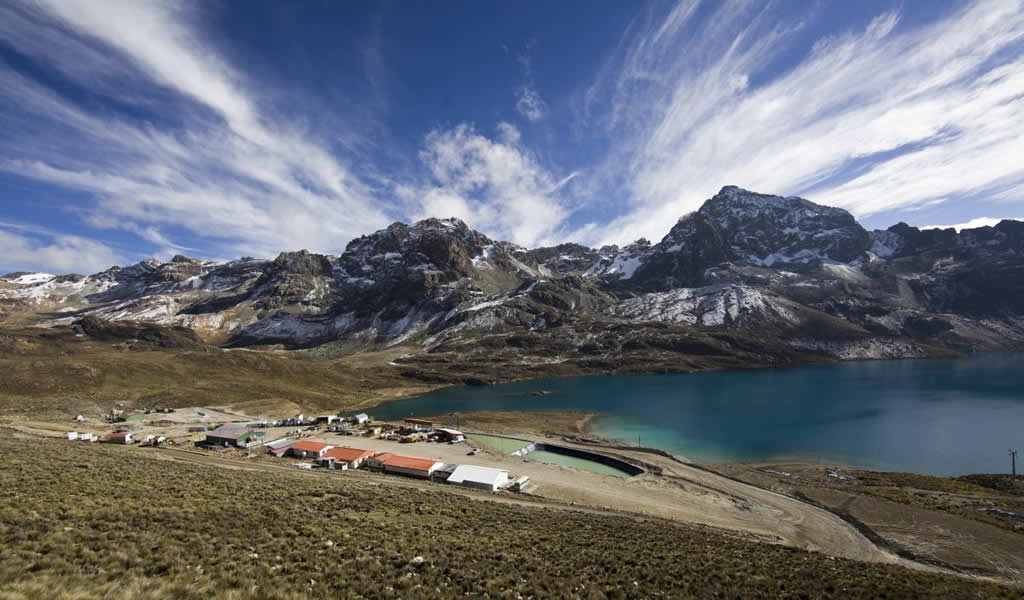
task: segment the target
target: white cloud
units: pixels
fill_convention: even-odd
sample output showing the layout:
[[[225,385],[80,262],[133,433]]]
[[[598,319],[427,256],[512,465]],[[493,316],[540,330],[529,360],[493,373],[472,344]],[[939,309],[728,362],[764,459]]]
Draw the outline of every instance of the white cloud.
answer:
[[[33,270],[66,273],[76,272],[86,274],[97,272],[122,262],[123,258],[110,248],[102,243],[76,236],[57,234],[46,240],[34,235],[24,235],[24,228],[14,228],[5,224],[0,224],[0,264],[4,265],[6,270]]]
[[[417,219],[432,216],[461,218],[470,225],[492,236],[526,245],[553,243],[571,209],[557,193],[577,175],[575,173],[559,179],[542,166],[535,155],[519,143],[519,132],[511,125],[502,122],[498,128],[499,140],[488,139],[466,124],[451,129],[434,131],[427,136],[419,157],[430,172],[433,181],[414,191],[408,188],[401,189],[398,195],[419,200]]]
[[[1006,219],[1002,218],[978,217],[963,223],[948,225],[931,225],[921,226],[920,229],[945,229],[952,228],[958,231],[965,229],[971,229],[989,226],[995,226],[1001,221]],[[1018,218],[1011,218],[1008,220],[1024,221],[1024,217]]]
[[[535,122],[543,119],[547,113],[547,108],[546,104],[539,94],[534,88],[527,86],[522,86],[516,92],[517,99],[516,106],[517,111],[530,121]]]
[[[759,3],[720,4],[707,19],[697,22],[696,2],[680,2],[667,18],[634,31],[621,53],[603,68],[599,78],[581,97],[583,119],[602,126],[616,145],[601,169],[607,181],[626,179],[621,216],[595,231],[592,241],[624,242],[643,236],[657,240],[677,217],[694,209],[726,183],[770,193],[804,193],[817,202],[844,207],[860,216],[1018,186],[1024,179],[1024,68],[1020,51],[1024,33],[1024,4],[1018,0],[976,2],[923,27],[901,27],[898,13],[881,14],[864,29],[820,39],[808,55],[791,69],[758,85],[781,52],[789,50],[802,23],[785,24]],[[605,114],[600,111],[602,97],[611,98]]]
[[[144,111],[150,109],[171,118],[169,126],[133,121],[75,103],[0,64],[0,101],[13,108],[0,113],[0,132],[6,139],[0,151],[0,169],[93,194],[96,202],[84,217],[94,225],[106,222],[133,232],[164,250],[176,247],[158,233],[163,226],[180,226],[211,241],[218,253],[271,256],[284,249],[303,247],[318,251],[337,251],[352,238],[390,222],[391,205],[373,192],[372,169],[361,168],[358,175],[334,150],[320,131],[277,109],[272,102],[276,92],[246,79],[225,62],[197,33],[195,18],[184,5],[122,1],[80,3],[45,0],[39,5],[15,5],[3,15],[16,22],[0,28],[0,38],[31,54],[47,47],[46,62],[83,81],[94,71],[121,82],[117,88],[97,84],[92,91]],[[89,60],[79,62],[83,47]],[[24,35],[24,27],[36,35]]]
[[[771,193],[803,193],[818,202],[842,206],[861,216],[980,195],[1007,203],[1020,202],[1024,179],[1024,57],[1024,0],[977,1],[918,28],[901,24],[898,13],[881,14],[866,27],[821,39],[786,71],[776,72],[781,57],[790,62],[806,22],[783,21],[772,4],[732,1],[698,11],[699,0],[682,0],[660,19],[633,23],[575,107],[583,125],[603,137],[611,150],[583,170],[566,173],[526,146],[516,126],[502,122],[491,138],[465,124],[427,134],[419,154],[426,176],[404,176],[401,186],[379,173],[359,149],[376,143],[347,125],[363,118],[367,110],[348,118],[345,105],[302,112],[290,100],[316,95],[309,91],[278,90],[235,69],[202,34],[202,11],[213,5],[107,0],[87,2],[17,0],[0,7],[0,40],[85,88],[101,102],[77,103],[0,61],[0,170],[90,194],[92,201],[77,212],[87,226],[132,231],[162,255],[182,248],[166,233],[183,231],[208,241],[205,253],[270,256],[289,248],[336,252],[350,239],[400,218],[457,216],[493,236],[529,245],[572,239],[593,244],[660,238],[679,216],[691,211],[727,183]],[[549,109],[534,83],[527,56],[519,56],[526,82],[515,91],[516,109],[530,122],[548,118]],[[88,256],[109,257],[82,238],[44,242],[24,237],[22,248],[48,248],[55,264],[77,244]],[[582,225],[568,226],[581,197],[600,207]],[[103,110],[105,100],[155,117],[146,121],[126,111]]]

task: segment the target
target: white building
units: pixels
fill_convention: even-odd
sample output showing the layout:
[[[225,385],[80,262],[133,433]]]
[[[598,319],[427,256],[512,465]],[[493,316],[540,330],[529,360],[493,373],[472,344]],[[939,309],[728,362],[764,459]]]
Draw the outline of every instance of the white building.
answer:
[[[71,441],[78,440],[80,435],[76,432],[68,432],[66,438],[67,436],[67,440]]]
[[[498,469],[469,465],[459,465],[448,478],[448,483],[460,485],[467,487],[496,491],[507,485],[509,478],[508,472]]]

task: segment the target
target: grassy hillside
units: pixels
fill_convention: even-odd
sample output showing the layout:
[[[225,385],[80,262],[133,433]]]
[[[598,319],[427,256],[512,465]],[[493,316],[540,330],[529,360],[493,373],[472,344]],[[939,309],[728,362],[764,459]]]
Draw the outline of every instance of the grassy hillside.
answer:
[[[0,417],[18,415],[63,421],[77,414],[100,416],[115,406],[138,407],[229,406],[252,415],[283,416],[297,412],[334,411],[361,408],[395,398],[428,391],[442,385],[502,381],[525,378],[612,372],[684,372],[714,368],[744,368],[820,361],[824,358],[787,351],[780,360],[760,346],[730,335],[701,333],[670,327],[643,327],[627,353],[615,349],[614,358],[602,358],[608,349],[599,346],[568,361],[551,360],[560,352],[573,353],[575,346],[566,339],[531,338],[527,341],[500,336],[479,340],[472,346],[425,354],[413,348],[382,348],[356,342],[338,342],[305,351],[226,349],[204,344],[189,331],[176,328],[88,320],[72,327],[0,329]]]
[[[492,598],[829,597],[1016,598],[1020,590],[949,576],[928,574],[893,566],[859,563],[725,536],[705,530],[666,522],[482,501],[438,489],[418,490],[306,473],[240,471],[160,460],[161,451],[23,438],[0,429],[0,591],[0,598],[340,598],[389,598],[488,597]]]
[[[0,331],[0,416],[23,415],[64,420],[76,414],[97,415],[106,413],[119,402],[128,407],[231,406],[250,413],[289,414],[303,410],[334,410],[363,406],[437,386],[401,376],[400,368],[387,365],[401,350],[354,355],[331,359],[318,359],[307,354],[269,351],[227,350],[189,343],[181,347],[148,341],[94,339],[66,328]]]

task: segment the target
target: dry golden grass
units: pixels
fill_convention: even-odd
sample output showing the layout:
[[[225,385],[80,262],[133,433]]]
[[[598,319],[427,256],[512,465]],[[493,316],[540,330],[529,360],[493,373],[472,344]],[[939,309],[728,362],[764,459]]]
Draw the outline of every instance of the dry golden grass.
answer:
[[[307,410],[337,411],[360,408],[405,395],[420,393],[438,387],[401,376],[398,368],[360,356],[320,359],[304,353],[269,351],[140,347],[126,351],[122,346],[78,337],[70,330],[39,330],[0,331],[0,416],[17,415],[65,422],[78,413],[96,417],[120,403],[128,407],[232,406],[247,413],[284,416]]]
[[[1018,598],[1020,590],[955,577],[933,575],[892,566],[848,561],[778,546],[760,544],[668,522],[481,501],[437,490],[419,490],[309,474],[237,471],[157,459],[161,451],[22,438],[3,429],[0,438],[0,598],[379,598],[487,597],[492,598],[646,598],[668,597],[857,598],[865,597]]]

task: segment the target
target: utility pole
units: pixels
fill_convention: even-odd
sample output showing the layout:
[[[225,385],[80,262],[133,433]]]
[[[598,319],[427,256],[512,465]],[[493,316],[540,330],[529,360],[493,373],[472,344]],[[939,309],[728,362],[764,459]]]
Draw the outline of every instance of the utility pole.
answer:
[[[1013,449],[1009,449],[1009,453],[1011,457],[1011,474],[1016,477],[1016,472],[1015,461],[1017,453],[1017,450]]]

